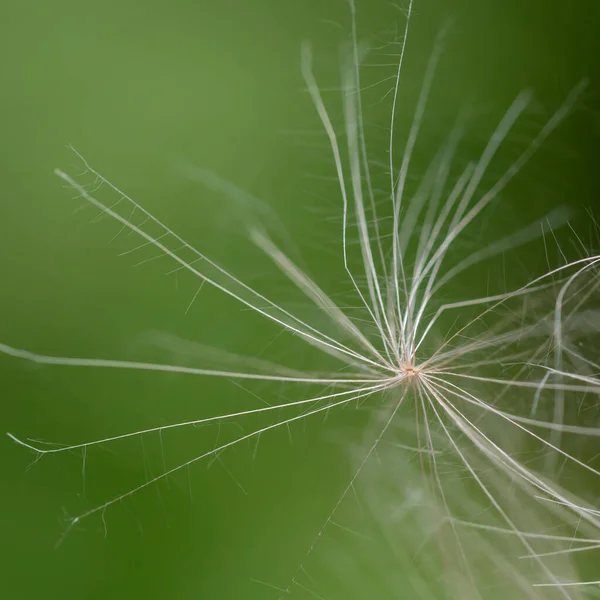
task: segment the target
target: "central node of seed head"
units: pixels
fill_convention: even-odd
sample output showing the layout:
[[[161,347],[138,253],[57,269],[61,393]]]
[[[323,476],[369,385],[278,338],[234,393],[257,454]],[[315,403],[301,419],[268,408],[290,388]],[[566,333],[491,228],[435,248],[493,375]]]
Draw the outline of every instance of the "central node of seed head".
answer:
[[[406,365],[402,367],[403,374],[407,377],[411,377],[416,376],[420,374],[420,369],[414,365],[410,364],[411,365]]]
[[[405,363],[400,366],[399,375],[399,379],[402,381],[411,381],[420,376],[422,372],[421,368],[412,363]]]

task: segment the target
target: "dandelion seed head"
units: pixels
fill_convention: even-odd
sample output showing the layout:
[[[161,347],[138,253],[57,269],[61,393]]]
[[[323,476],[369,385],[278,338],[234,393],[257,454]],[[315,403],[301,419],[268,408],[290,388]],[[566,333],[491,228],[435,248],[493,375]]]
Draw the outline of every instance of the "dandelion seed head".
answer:
[[[536,221],[503,237],[471,245],[463,241],[575,105],[583,86],[578,84],[509,165],[486,184],[497,153],[531,102],[531,92],[518,92],[477,155],[468,161],[456,161],[466,123],[458,118],[421,178],[413,174],[415,152],[447,31],[441,33],[434,44],[408,132],[399,147],[394,130],[413,1],[408,2],[405,33],[393,43],[395,66],[388,95],[391,105],[382,170],[387,188],[375,190],[370,148],[363,118],[361,71],[366,56],[357,39],[354,1],[350,49],[341,68],[342,127],[333,121],[313,70],[311,45],[302,46],[302,74],[331,152],[340,211],[340,265],[350,289],[351,309],[339,302],[279,247],[268,231],[249,218],[249,240],[266,256],[288,287],[301,295],[320,317],[312,319],[256,288],[186,240],[80,158],[86,170],[82,180],[60,170],[56,173],[77,197],[117,223],[117,237],[126,231],[140,239],[123,257],[149,250],[158,253],[145,259],[171,261],[171,272],[186,273],[198,284],[185,312],[210,288],[239,303],[242,308],[337,366],[327,373],[298,370],[293,356],[287,364],[219,353],[216,366],[129,361],[89,357],[50,356],[0,343],[0,352],[12,357],[54,366],[136,371],[274,385],[298,390],[296,399],[281,392],[273,403],[252,392],[256,405],[67,445],[50,446],[8,434],[12,440],[40,457],[66,452],[87,454],[97,447],[146,436],[165,434],[203,425],[217,428],[217,439],[188,457],[72,518],[71,526],[96,515],[103,523],[107,510],[199,463],[219,461],[226,451],[254,443],[253,456],[262,437],[352,406],[367,406],[371,421],[353,450],[351,474],[329,513],[314,528],[314,535],[285,585],[275,588],[300,595],[318,588],[314,557],[323,553],[332,573],[346,557],[379,573],[382,565],[390,567],[377,598],[398,597],[403,584],[421,598],[504,598],[521,591],[529,598],[581,598],[580,590],[596,579],[579,580],[573,556],[600,547],[600,513],[596,502],[572,481],[571,472],[600,478],[597,459],[571,447],[600,437],[597,418],[584,422],[581,415],[596,404],[600,393],[600,367],[592,350],[597,348],[600,257],[587,253],[570,259],[554,238],[554,229],[567,221],[563,212],[554,212],[546,219],[547,231]],[[486,274],[505,288],[448,298],[447,288],[463,274],[541,238],[546,248],[554,242],[561,260],[512,288],[489,267]],[[201,171],[193,172],[210,186],[247,203],[239,189]],[[361,541],[357,546],[328,534],[334,528]],[[223,439],[222,424],[234,422],[242,429]],[[346,524],[341,517],[354,496],[358,499]],[[377,213],[382,197],[387,208]]]

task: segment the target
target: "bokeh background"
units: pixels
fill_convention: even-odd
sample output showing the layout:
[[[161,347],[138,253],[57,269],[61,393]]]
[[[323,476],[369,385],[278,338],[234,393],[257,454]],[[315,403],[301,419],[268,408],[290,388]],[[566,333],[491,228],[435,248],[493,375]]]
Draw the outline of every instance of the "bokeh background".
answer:
[[[211,290],[204,290],[188,311],[198,285],[159,260],[136,268],[141,255],[119,255],[136,245],[127,235],[111,241],[119,228],[74,198],[52,171],[58,167],[76,175],[83,165],[66,146],[71,143],[94,167],[193,244],[274,296],[287,293],[265,275],[241,228],[245,210],[195,181],[181,165],[196,165],[220,175],[263,200],[282,221],[311,272],[333,294],[347,290],[339,275],[339,206],[324,138],[311,134],[319,127],[300,75],[301,41],[312,40],[318,77],[325,89],[338,85],[339,49],[351,29],[345,0],[192,0],[7,1],[0,8],[0,42],[2,135],[0,145],[0,342],[46,354],[171,361],[198,366],[219,364],[219,357],[181,340],[255,356],[275,355],[300,368],[323,368],[313,352],[294,341],[278,342],[277,330]],[[32,465],[35,455],[5,438],[0,439],[0,590],[8,599],[201,598],[276,598],[277,592],[256,581],[285,586],[347,483],[350,471],[340,436],[357,417],[346,415],[263,437],[257,449],[247,444],[209,465],[201,463],[144,492],[75,527],[57,549],[67,518],[85,511],[186,459],[247,423],[164,435],[115,445],[89,453],[83,468],[81,454],[49,456]],[[582,209],[598,208],[600,151],[600,5],[594,0],[556,1],[476,0],[417,0],[403,83],[408,108],[399,110],[399,136],[409,118],[436,32],[452,19],[424,135],[423,156],[430,156],[466,100],[476,114],[465,144],[479,148],[512,98],[524,87],[533,88],[537,101],[520,134],[525,140],[583,76],[591,81],[575,111],[512,190],[497,225],[508,227],[562,203],[573,207],[582,238],[593,245],[594,233]],[[0,427],[16,435],[71,444],[138,429],[257,405],[256,395],[271,403],[295,393],[275,384],[242,388],[232,383],[180,376],[40,367],[0,355]],[[359,35],[375,47],[394,38],[405,24],[401,12],[382,0],[357,1]],[[367,94],[375,140],[386,123],[388,81]],[[338,92],[325,92],[335,118],[340,116]],[[374,82],[393,74],[393,66],[366,74]]]

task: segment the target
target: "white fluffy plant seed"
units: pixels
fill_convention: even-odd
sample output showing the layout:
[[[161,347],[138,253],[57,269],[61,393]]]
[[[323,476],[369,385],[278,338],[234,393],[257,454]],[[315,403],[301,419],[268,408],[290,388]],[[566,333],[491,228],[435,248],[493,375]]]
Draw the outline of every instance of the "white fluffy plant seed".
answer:
[[[249,237],[274,263],[287,283],[296,288],[320,313],[313,323],[248,285],[195,248],[83,161],[91,186],[59,170],[56,174],[88,203],[140,238],[140,247],[153,248],[173,262],[173,269],[190,272],[201,286],[212,286],[321,354],[340,365],[335,371],[313,373],[252,358],[237,361],[243,368],[212,368],[42,355],[0,343],[2,353],[42,364],[70,367],[158,371],[241,381],[281,382],[305,391],[301,399],[151,428],[66,446],[43,445],[8,434],[15,442],[41,455],[78,451],[85,455],[97,446],[150,433],[271,414],[275,420],[195,456],[72,518],[70,526],[93,517],[190,465],[213,459],[228,449],[290,425],[352,405],[371,411],[371,423],[360,444],[352,444],[352,478],[286,582],[271,582],[285,598],[533,598],[584,598],[598,592],[600,570],[594,552],[600,548],[600,508],[590,490],[597,486],[600,427],[594,410],[600,391],[598,350],[600,259],[580,248],[580,257],[559,262],[514,288],[472,297],[465,285],[463,299],[448,300],[447,287],[471,269],[481,270],[538,238],[566,221],[564,213],[556,210],[541,224],[537,222],[475,247],[461,242],[482,220],[507,187],[575,105],[584,84],[577,85],[511,164],[488,185],[490,164],[532,99],[527,91],[516,96],[479,154],[457,168],[456,158],[465,127],[464,118],[451,130],[425,172],[413,174],[420,180],[416,190],[409,183],[413,158],[444,40],[441,34],[433,50],[408,134],[400,146],[394,131],[405,51],[410,42],[411,1],[402,40],[395,46],[397,66],[390,95],[389,145],[374,152],[388,155],[386,193],[375,189],[373,167],[363,121],[360,74],[362,55],[358,41],[352,0],[352,42],[342,68],[343,137],[336,132],[313,72],[310,45],[302,48],[302,71],[309,92],[329,140],[339,186],[343,267],[354,294],[354,310],[343,308],[285,254],[264,230],[253,227]]]

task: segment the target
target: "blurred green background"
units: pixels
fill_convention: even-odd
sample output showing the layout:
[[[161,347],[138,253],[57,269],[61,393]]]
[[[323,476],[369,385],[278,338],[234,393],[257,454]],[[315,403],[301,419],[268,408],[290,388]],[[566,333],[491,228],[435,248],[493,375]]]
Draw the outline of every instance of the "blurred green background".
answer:
[[[136,255],[118,256],[136,244],[125,235],[110,243],[119,227],[83,206],[52,172],[55,167],[77,175],[82,164],[65,145],[73,144],[95,168],[193,244],[277,298],[280,286],[263,277],[261,263],[248,251],[235,205],[187,178],[177,166],[188,163],[209,169],[263,199],[282,218],[318,282],[327,281],[330,294],[347,289],[330,273],[339,271],[338,220],[339,200],[331,183],[313,175],[333,175],[324,140],[303,134],[319,128],[299,72],[300,45],[305,38],[313,41],[317,75],[324,88],[336,85],[340,44],[349,38],[349,12],[345,0],[177,0],[170,2],[131,0],[31,2],[7,0],[0,10],[1,85],[0,202],[0,342],[46,354],[204,363],[192,354],[157,347],[149,332],[159,332],[244,354],[281,356],[292,366],[324,368],[311,351],[292,340],[278,346],[277,330],[208,289],[186,313],[197,286],[190,278],[165,275],[172,267],[158,260],[136,269]],[[0,588],[4,597],[17,599],[192,598],[276,598],[278,593],[253,579],[285,587],[349,478],[348,460],[336,437],[354,417],[346,415],[263,437],[254,457],[254,446],[244,445],[210,466],[202,463],[108,510],[81,523],[54,549],[65,527],[64,516],[80,514],[159,473],[164,466],[160,442],[153,436],[88,452],[83,478],[81,454],[48,456],[28,469],[35,456],[6,438],[1,438]],[[448,128],[465,100],[471,99],[481,115],[466,142],[480,145],[512,98],[525,86],[535,89],[538,113],[531,116],[530,134],[584,75],[591,80],[577,109],[515,188],[507,215],[543,214],[545,207],[567,202],[576,208],[597,206],[600,142],[600,5],[594,0],[570,2],[506,0],[417,1],[408,47],[405,91],[414,100],[436,32],[451,18],[453,25],[437,76],[428,129]],[[257,406],[256,394],[273,403],[298,393],[278,385],[238,387],[230,382],[167,375],[39,367],[0,355],[1,428],[20,436],[73,444],[142,428]],[[401,13],[382,0],[357,0],[359,35],[374,45],[392,38],[405,25]],[[164,463],[170,467],[238,431],[234,425],[164,435]],[[384,126],[390,103],[374,101],[368,105]],[[441,139],[425,137],[424,154],[430,156]],[[370,94],[381,99],[392,84],[384,82]],[[392,67],[366,76],[381,80],[393,73]],[[324,94],[336,115],[337,95]],[[398,119],[410,122],[411,103]],[[387,161],[385,146],[374,152]]]

